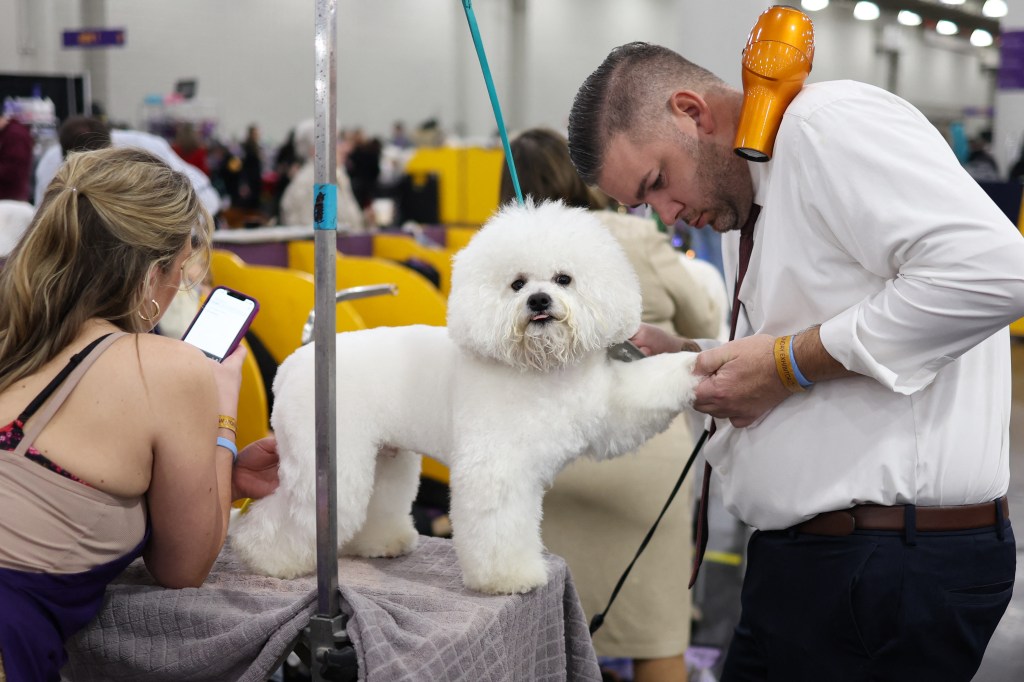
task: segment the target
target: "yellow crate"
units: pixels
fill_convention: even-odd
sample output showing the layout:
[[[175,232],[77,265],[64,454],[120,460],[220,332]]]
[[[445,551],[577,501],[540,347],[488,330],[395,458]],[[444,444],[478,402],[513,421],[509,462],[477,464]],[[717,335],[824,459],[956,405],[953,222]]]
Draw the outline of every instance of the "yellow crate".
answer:
[[[431,174],[438,176],[439,206],[439,221],[446,225],[482,225],[497,208],[500,189],[500,180],[504,155],[501,149],[467,148],[446,148],[424,148],[417,150],[406,166],[406,170],[414,179]]]

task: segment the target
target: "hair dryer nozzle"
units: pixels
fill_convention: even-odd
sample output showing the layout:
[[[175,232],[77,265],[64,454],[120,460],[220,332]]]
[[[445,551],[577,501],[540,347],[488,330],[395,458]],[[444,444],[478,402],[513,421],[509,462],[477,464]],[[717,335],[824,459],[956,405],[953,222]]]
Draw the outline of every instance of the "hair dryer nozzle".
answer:
[[[814,50],[813,26],[809,17],[798,10],[784,6],[773,6],[762,13],[749,35],[742,59],[742,78],[744,97],[734,145],[737,154],[751,161],[766,161],[770,159],[783,114],[790,103],[802,87],[811,70]]]

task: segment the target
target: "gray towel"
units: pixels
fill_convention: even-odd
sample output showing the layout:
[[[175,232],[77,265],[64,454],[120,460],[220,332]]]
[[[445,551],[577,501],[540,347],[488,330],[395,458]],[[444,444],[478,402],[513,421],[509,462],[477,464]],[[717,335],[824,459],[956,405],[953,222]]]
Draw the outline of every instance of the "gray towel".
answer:
[[[374,682],[406,680],[510,682],[524,680],[601,680],[601,675],[578,598],[563,560],[548,555],[549,584],[525,595],[489,596],[465,590],[451,541],[423,537],[415,553],[395,559],[343,559],[340,568],[342,607],[350,617],[347,628],[358,655],[361,681]],[[68,644],[70,661],[63,671],[64,678],[76,682],[127,680],[168,681],[207,680],[261,681],[267,678],[315,611],[316,582],[314,577],[285,581],[246,573],[227,546],[202,588],[169,590],[157,587],[139,561],[134,564],[108,589],[104,607],[98,618]]]

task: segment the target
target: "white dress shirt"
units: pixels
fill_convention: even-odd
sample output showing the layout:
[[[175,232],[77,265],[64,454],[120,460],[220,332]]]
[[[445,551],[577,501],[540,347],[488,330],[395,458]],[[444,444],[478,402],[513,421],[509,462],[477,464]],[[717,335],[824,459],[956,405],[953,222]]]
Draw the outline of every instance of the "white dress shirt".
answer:
[[[221,208],[221,198],[209,179],[202,171],[181,159],[166,140],[159,136],[140,131],[113,129],[111,133],[112,145],[116,147],[137,147],[146,150],[165,161],[172,169],[184,173],[190,180],[200,200],[211,214],[215,215]],[[60,145],[51,145],[40,158],[35,171],[35,191],[34,202],[36,207],[40,206],[46,190],[63,161],[62,151]]]
[[[742,307],[736,336],[792,334],[819,323],[822,342],[834,359],[863,376],[820,382],[805,392],[792,395],[751,427],[738,429],[721,419],[706,455],[720,477],[726,507],[741,520],[760,529],[783,529],[819,513],[861,503],[939,505],[979,503],[996,499],[1009,488],[1008,435],[1011,380],[1007,323],[1024,315],[1024,238],[961,166],[940,133],[912,105],[881,89],[847,80],[807,85],[786,111],[770,163],[750,163],[757,203],[763,207],[756,223],[754,249],[740,293]],[[739,233],[725,234],[723,248],[730,295],[735,278]]]

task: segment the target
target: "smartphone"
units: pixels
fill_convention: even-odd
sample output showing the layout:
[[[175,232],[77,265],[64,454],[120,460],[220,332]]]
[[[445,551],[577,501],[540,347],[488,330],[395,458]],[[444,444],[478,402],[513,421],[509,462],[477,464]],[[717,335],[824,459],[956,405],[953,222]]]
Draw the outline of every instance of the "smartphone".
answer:
[[[608,354],[612,359],[624,362],[630,362],[645,358],[645,354],[634,344],[627,340],[608,348]]]
[[[199,348],[209,357],[219,362],[232,353],[241,341],[258,311],[259,305],[255,299],[246,295],[223,286],[217,286],[211,293],[183,336],[183,340]]]

